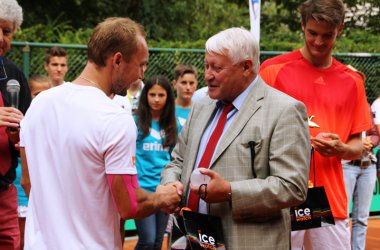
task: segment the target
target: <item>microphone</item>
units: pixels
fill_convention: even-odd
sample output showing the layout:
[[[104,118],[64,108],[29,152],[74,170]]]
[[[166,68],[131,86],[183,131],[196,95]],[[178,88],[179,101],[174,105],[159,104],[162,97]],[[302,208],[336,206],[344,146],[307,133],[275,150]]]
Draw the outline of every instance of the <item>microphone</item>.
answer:
[[[6,89],[10,96],[10,106],[16,108],[18,108],[19,101],[19,97],[20,85],[18,81],[14,79],[12,79],[7,82],[7,84]]]

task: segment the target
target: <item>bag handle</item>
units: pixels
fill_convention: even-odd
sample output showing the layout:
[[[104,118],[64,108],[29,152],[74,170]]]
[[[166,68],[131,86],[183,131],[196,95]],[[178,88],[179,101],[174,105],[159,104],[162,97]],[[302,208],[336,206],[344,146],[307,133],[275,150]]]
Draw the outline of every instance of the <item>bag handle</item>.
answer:
[[[314,147],[311,147],[310,163],[311,168],[314,174],[313,177],[313,185],[314,187],[318,186],[316,184],[316,167],[315,158],[315,154],[314,150],[315,151]]]

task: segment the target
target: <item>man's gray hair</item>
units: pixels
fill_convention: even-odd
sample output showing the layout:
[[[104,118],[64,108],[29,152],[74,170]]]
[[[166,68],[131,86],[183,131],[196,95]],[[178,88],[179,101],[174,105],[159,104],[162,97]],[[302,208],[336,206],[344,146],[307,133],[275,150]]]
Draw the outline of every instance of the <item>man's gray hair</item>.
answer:
[[[16,0],[0,0],[0,20],[3,20],[11,22],[14,24],[14,28],[13,32],[15,32],[21,25],[23,21],[23,11],[21,7]]]
[[[259,55],[260,57],[260,48],[258,43],[251,32],[250,32],[244,28],[233,27],[222,31],[211,37],[206,41],[205,48],[207,53],[214,54],[223,55],[228,56],[232,61],[234,65],[248,58],[252,59],[254,66],[254,70],[257,74],[260,64]]]

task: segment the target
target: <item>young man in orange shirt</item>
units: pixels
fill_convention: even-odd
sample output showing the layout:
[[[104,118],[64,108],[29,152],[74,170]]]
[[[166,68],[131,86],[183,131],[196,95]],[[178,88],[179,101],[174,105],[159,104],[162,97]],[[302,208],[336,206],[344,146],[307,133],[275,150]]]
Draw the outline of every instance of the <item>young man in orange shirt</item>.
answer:
[[[359,74],[342,64],[332,57],[332,50],[338,36],[343,32],[345,9],[342,0],[308,0],[301,5],[300,10],[302,19],[301,24],[304,35],[304,45],[301,49],[269,59],[262,64],[260,71],[261,77],[270,85],[303,102],[307,108],[308,116],[314,115],[314,120],[321,128],[310,128],[311,142],[315,150],[314,159],[311,164],[310,173],[310,179],[315,186],[324,186],[335,220],[336,226],[292,232],[292,249],[335,249],[350,249],[350,234],[347,219],[347,201],[341,163],[342,159],[351,160],[360,158],[363,148],[360,136],[361,132],[370,129],[371,121],[363,81]]]

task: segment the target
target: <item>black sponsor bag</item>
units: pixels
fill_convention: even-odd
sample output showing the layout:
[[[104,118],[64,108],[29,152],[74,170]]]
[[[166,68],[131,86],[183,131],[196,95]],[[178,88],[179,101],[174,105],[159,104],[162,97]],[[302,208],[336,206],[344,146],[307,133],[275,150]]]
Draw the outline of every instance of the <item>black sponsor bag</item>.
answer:
[[[182,210],[182,217],[178,214],[174,214],[172,233],[171,232],[170,247],[172,249],[206,250],[212,249],[217,250],[215,249],[221,250],[226,249],[225,246],[221,221],[219,217]]]
[[[308,229],[328,226],[335,225],[334,219],[330,207],[326,194],[324,187],[314,187],[308,189],[307,197],[305,202],[298,206],[291,207],[290,211],[291,221],[291,225],[292,231]]]

